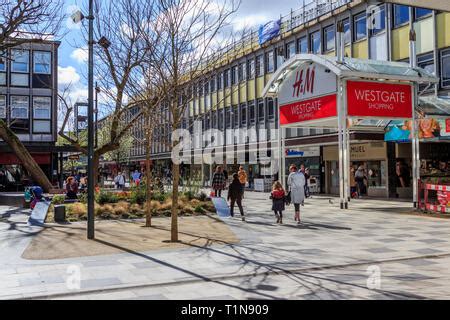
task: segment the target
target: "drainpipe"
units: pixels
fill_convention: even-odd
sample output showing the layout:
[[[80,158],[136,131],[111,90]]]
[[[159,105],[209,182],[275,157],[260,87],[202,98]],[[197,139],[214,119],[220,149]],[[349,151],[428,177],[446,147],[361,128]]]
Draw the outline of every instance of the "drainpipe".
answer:
[[[337,59],[337,63],[341,63],[340,64],[344,63],[345,50],[344,37],[344,26],[342,21],[339,21],[337,24],[337,46],[336,51]]]

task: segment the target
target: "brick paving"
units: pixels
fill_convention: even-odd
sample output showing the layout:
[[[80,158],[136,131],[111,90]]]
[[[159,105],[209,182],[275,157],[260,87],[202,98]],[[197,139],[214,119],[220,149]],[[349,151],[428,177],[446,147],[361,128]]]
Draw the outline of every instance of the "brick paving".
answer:
[[[277,225],[270,209],[271,203],[267,194],[247,192],[244,200],[247,222],[228,218],[224,219],[240,240],[238,244],[142,252],[126,252],[119,254],[55,260],[34,261],[22,259],[21,255],[39,228],[26,226],[26,212],[14,211],[10,208],[0,208],[4,216],[0,222],[0,299],[28,298],[141,299],[251,299],[255,298],[282,299],[425,299],[446,298],[450,297],[450,273],[448,266],[450,259],[450,220],[401,214],[412,211],[410,203],[381,200],[357,200],[350,203],[350,210],[343,211],[338,208],[338,201],[324,197],[314,197],[306,201],[302,214],[303,224],[294,224],[292,205],[285,213],[284,226]],[[67,282],[74,267],[79,268],[82,283],[80,289],[68,289]],[[369,289],[367,284],[372,267],[380,272],[380,286]]]

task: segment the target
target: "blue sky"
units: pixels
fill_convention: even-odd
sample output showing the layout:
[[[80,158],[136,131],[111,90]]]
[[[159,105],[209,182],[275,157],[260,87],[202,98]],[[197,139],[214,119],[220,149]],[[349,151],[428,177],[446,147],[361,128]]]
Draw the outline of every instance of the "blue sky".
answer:
[[[87,82],[83,75],[87,67],[86,58],[87,60],[87,52],[82,48],[78,48],[74,45],[82,46],[83,42],[81,35],[82,30],[78,26],[74,26],[69,20],[64,27],[68,32],[61,41],[61,45],[59,51],[59,78],[60,86],[64,86],[71,83],[72,88],[71,93],[72,103],[87,96],[86,83]],[[256,28],[260,25],[277,18],[281,15],[285,15],[289,13],[292,7],[294,9],[301,7],[304,1],[300,0],[280,0],[276,1],[262,0],[242,0],[241,6],[237,13],[233,16],[233,25],[236,30],[252,27]],[[66,4],[65,10],[69,15],[79,7],[86,7],[87,0],[65,0]],[[307,3],[312,0],[306,0]]]

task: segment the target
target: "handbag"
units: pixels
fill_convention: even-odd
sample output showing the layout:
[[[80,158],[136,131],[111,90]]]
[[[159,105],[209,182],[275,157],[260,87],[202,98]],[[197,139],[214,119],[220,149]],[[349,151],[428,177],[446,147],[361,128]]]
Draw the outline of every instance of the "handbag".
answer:
[[[285,197],[285,203],[288,207],[290,205],[292,200],[291,199],[291,191],[289,191]]]

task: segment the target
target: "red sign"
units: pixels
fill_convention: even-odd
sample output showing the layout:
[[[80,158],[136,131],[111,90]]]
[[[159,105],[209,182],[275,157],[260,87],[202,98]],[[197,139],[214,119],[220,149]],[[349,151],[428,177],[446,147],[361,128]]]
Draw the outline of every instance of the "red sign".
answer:
[[[444,132],[449,133],[450,133],[450,117],[448,120],[447,118],[445,122],[446,126],[446,131]]]
[[[411,86],[400,84],[392,84],[377,82],[347,81],[347,92],[348,116],[365,116],[377,118],[377,117],[400,118],[412,118],[412,97]]]
[[[17,157],[15,154],[9,153],[4,153],[0,155],[0,164],[5,165],[21,164],[21,162]],[[50,164],[51,162],[51,158],[50,154],[31,154],[37,164]]]
[[[295,102],[290,104],[280,106],[280,124],[283,125],[294,123],[325,118],[329,117],[333,117],[337,116],[336,100],[336,94],[332,94],[330,95],[324,96],[317,98]]]

